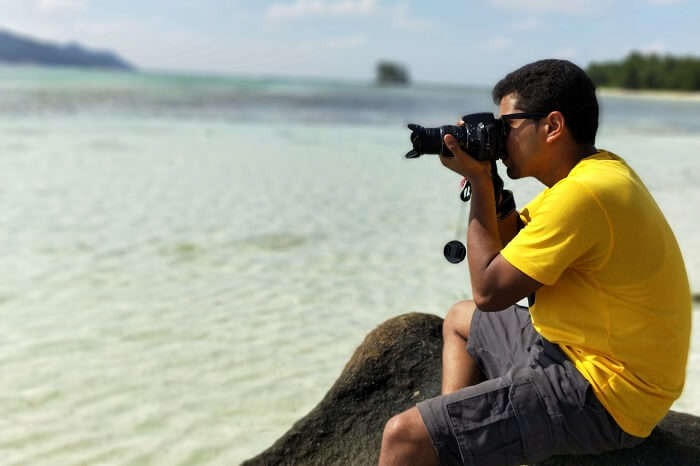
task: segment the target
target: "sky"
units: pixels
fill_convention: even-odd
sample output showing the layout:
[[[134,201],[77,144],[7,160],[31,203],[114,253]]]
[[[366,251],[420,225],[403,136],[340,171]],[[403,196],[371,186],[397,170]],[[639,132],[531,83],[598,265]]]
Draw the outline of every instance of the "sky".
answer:
[[[266,76],[287,75],[368,81],[374,77],[376,63],[381,60],[397,61],[407,67],[414,81],[489,86],[516,67],[541,58],[568,58],[583,67],[594,61],[623,59],[631,50],[700,56],[700,0],[483,0],[477,1],[357,0],[0,0],[0,28],[38,38],[64,43],[74,41],[89,47],[111,50],[143,70]]]

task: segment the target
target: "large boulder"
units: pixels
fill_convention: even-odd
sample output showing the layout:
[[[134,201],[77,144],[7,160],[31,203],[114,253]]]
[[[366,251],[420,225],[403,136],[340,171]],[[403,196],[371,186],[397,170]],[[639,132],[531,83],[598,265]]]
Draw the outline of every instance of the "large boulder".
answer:
[[[442,319],[433,315],[410,313],[388,320],[371,332],[357,349],[338,379],[320,403],[269,448],[256,457],[244,462],[242,466],[275,465],[377,465],[383,428],[390,417],[414,406],[417,402],[438,395],[440,391],[442,337]],[[626,465],[647,466],[671,465],[676,466],[700,464],[700,418],[682,413],[670,412],[646,441],[636,448],[597,456],[566,456],[554,457],[541,464],[548,466]]]
[[[387,321],[368,334],[364,341],[357,349],[338,379],[320,403],[307,415],[295,423],[291,429],[260,455],[244,463],[245,466],[264,465],[377,465],[383,428],[390,417],[413,406],[417,402],[440,393],[442,319],[436,316],[415,313],[400,316]]]
[[[542,463],[541,466],[599,466],[603,465],[616,466],[675,466],[700,465],[700,418],[692,415],[670,411],[654,430],[648,439],[635,448],[607,453],[600,455],[563,456],[553,457]]]

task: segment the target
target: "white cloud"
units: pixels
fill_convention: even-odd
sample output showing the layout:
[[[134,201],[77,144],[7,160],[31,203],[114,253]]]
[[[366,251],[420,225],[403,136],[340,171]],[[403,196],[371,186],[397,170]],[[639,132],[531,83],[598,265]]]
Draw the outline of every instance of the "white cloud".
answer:
[[[342,0],[333,2],[324,0],[297,0],[293,3],[276,3],[268,7],[266,11],[266,18],[270,20],[277,21],[301,18],[311,16],[335,16],[358,15],[369,15],[377,12],[377,0]]]
[[[408,5],[404,3],[398,3],[392,6],[380,7],[377,0],[296,0],[292,3],[276,3],[268,7],[265,14],[267,20],[275,23],[311,17],[348,16],[380,16],[387,19],[392,28],[417,32],[425,32],[434,28],[435,23],[427,19],[414,17],[410,13]]]
[[[39,0],[35,3],[38,10],[44,13],[51,13],[56,11],[69,10],[74,10],[81,9],[87,5],[87,0]]]
[[[649,3],[653,5],[659,5],[663,6],[668,5],[673,5],[683,3],[686,1],[684,0],[649,0]]]
[[[613,0],[568,0],[564,1],[560,0],[489,0],[489,3],[493,6],[510,9],[516,9],[537,10],[549,12],[562,12],[579,14],[589,12],[607,4]]]

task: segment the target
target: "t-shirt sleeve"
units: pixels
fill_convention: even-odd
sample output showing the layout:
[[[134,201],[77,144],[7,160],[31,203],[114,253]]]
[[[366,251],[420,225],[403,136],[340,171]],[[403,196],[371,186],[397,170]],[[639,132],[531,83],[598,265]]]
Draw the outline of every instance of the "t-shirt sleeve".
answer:
[[[524,208],[520,215],[526,224],[501,252],[502,256],[512,265],[530,277],[546,285],[553,285],[567,268],[579,268],[583,270],[596,270],[603,267],[608,258],[612,242],[612,230],[605,210],[593,193],[580,183],[571,180],[555,186]]]

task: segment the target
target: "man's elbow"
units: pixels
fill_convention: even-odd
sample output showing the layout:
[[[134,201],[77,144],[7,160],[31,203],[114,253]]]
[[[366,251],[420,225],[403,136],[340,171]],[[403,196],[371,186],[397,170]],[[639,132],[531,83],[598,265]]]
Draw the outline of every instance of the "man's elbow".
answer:
[[[491,294],[487,294],[476,292],[473,295],[473,300],[477,308],[482,311],[487,312],[492,312],[502,310],[505,306],[497,299]]]

